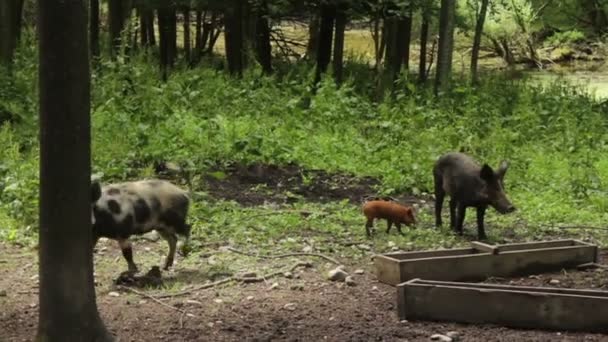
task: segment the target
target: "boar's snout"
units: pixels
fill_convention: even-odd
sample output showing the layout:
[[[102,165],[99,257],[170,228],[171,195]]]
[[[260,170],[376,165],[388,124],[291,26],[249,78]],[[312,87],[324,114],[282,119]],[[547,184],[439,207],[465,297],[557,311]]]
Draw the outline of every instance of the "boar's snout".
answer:
[[[502,214],[508,214],[513,212],[517,210],[516,209],[507,199],[505,202],[500,202],[495,205],[494,206],[497,211]]]

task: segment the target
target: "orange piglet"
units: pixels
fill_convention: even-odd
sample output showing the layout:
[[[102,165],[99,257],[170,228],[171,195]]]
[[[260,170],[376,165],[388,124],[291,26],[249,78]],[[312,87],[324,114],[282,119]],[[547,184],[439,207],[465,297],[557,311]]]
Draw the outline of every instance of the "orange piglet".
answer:
[[[416,221],[413,209],[410,207],[404,206],[394,202],[377,200],[366,202],[363,206],[363,212],[367,219],[366,225],[365,225],[367,236],[371,236],[371,231],[373,227],[374,219],[387,219],[387,233],[389,233],[393,223],[395,224],[399,233],[403,234],[401,227],[401,223],[410,226],[414,225]]]

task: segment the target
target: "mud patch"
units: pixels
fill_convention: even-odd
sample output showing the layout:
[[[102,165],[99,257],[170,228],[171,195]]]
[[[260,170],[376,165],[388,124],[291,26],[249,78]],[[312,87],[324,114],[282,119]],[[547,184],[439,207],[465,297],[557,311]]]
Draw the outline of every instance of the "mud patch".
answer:
[[[376,187],[380,184],[379,180],[369,177],[360,178],[351,174],[337,173],[331,173],[321,170],[307,170],[293,164],[282,166],[259,164],[251,165],[233,165],[223,169],[215,168],[206,174],[201,185],[213,197],[228,200],[233,200],[244,206],[262,205],[266,202],[272,202],[282,204],[295,202],[301,199],[309,201],[325,203],[326,202],[348,200],[352,203],[360,203],[363,197],[376,194]]]

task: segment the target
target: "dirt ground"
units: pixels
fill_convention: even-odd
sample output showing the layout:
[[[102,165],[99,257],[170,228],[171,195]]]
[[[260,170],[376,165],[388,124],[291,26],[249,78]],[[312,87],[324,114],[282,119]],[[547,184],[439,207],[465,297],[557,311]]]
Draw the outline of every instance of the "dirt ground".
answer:
[[[209,257],[201,255],[199,261],[193,263],[181,262],[181,256],[172,271],[163,273],[166,287],[159,289],[136,289],[140,294],[116,287],[114,282],[121,272],[117,268],[125,266],[118,248],[110,241],[100,241],[95,258],[97,302],[104,322],[119,341],[429,341],[434,334],[456,333],[459,341],[608,341],[608,336],[597,334],[512,329],[490,325],[468,325],[445,322],[399,321],[396,315],[396,291],[393,287],[379,283],[374,275],[371,252],[361,259],[342,260],[355,279],[355,287],[326,280],[328,264],[317,258],[303,258],[312,263],[312,267],[296,269],[290,277],[281,276],[261,282],[244,284],[233,282],[207,289],[195,289],[202,284],[223,278],[216,273],[210,278]],[[209,181],[207,189],[211,195],[236,200],[245,206],[257,205],[268,199],[268,191],[264,197],[256,185],[262,184],[274,191],[273,200],[288,201],[277,188],[285,188],[310,200],[326,201],[347,198],[358,203],[362,196],[373,194],[373,186],[377,181],[369,179],[360,180],[344,175],[329,175],[320,171],[314,174],[313,181],[304,186],[301,170],[296,167],[284,169],[262,166],[253,168],[235,167],[223,178]],[[32,341],[36,331],[38,310],[38,275],[36,251],[31,248],[0,244],[0,341]],[[596,269],[583,271],[572,271],[509,279],[489,279],[488,282],[528,285],[604,289],[608,287],[608,270]],[[143,262],[145,272],[166,253],[166,243],[137,240],[135,244],[136,260]],[[262,269],[271,261],[257,260],[252,269]],[[278,260],[282,270],[295,260]],[[162,297],[184,291],[190,291],[182,296]],[[148,296],[161,300],[162,305]],[[359,268],[363,274],[353,274]]]

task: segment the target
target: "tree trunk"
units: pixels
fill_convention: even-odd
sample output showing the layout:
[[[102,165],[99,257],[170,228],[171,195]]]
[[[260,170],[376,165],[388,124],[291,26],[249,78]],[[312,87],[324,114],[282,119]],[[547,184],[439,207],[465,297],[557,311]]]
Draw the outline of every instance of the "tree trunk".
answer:
[[[336,12],[335,7],[331,5],[327,4],[321,6],[321,15],[319,31],[318,47],[316,53],[317,61],[314,84],[317,84],[320,80],[322,74],[326,72],[331,58],[332,42]]]
[[[225,30],[224,34],[225,38],[225,50],[229,72],[233,75],[242,75],[244,64],[244,44],[243,21],[243,3],[239,0],[233,0],[226,10],[225,16]]]
[[[98,314],[95,296],[92,249],[90,162],[90,87],[89,52],[87,32],[87,7],[84,0],[63,1],[39,0],[38,7],[39,68],[40,162],[40,194],[39,211],[40,219],[39,242],[39,319],[36,341],[113,341],[112,337],[106,329]]]
[[[309,36],[307,44],[306,53],[306,57],[311,60],[316,60],[316,54],[318,50],[319,41],[320,19],[319,15],[313,14],[310,20],[308,30]]]
[[[503,52],[503,57],[506,62],[509,66],[513,66],[515,63],[515,59],[512,52],[508,42],[507,39],[504,38],[500,41]]]
[[[272,73],[272,51],[270,37],[270,28],[268,14],[268,9],[266,1],[263,1],[258,8],[256,15],[256,54],[258,58],[258,61],[262,67],[264,73],[268,74]]]
[[[483,32],[483,28],[487,11],[489,0],[481,0],[481,7],[478,16],[475,29],[474,40],[472,49],[471,62],[471,82],[475,85],[478,81],[478,64],[479,52],[481,43],[481,39]]]
[[[16,41],[20,41],[23,22],[23,18],[24,0],[15,0],[16,2],[15,10],[14,15],[14,28],[16,35]]]
[[[439,41],[437,61],[437,69],[435,87],[435,93],[437,94],[441,91],[446,91],[449,87],[451,74],[454,37],[454,27],[456,3],[454,0],[441,0],[439,35]]]
[[[425,82],[427,78],[426,69],[427,48],[429,25],[429,16],[425,13],[423,13],[422,18],[420,36],[420,47],[419,72],[418,79],[420,83]]]
[[[168,76],[168,72],[172,67],[175,59],[176,45],[176,15],[175,8],[171,0],[163,0],[158,8],[159,41],[160,65],[162,78],[165,82]]]
[[[411,37],[413,18],[411,7],[409,8],[407,16],[404,17],[400,26],[403,31],[402,37],[398,39],[404,39],[403,46],[403,66],[406,72],[409,72],[410,47],[411,43]]]
[[[110,50],[112,58],[115,58],[120,50],[121,44],[121,34],[124,27],[124,20],[126,16],[123,11],[124,7],[122,0],[108,0],[109,20],[110,46]]]
[[[148,37],[147,39],[149,43],[150,46],[155,46],[156,44],[155,26],[154,21],[154,10],[147,7],[146,12],[146,32],[148,33]]]
[[[333,52],[333,71],[335,79],[338,84],[341,84],[343,79],[343,65],[344,45],[345,31],[347,19],[344,9],[339,9],[336,14],[335,25],[335,32]]]
[[[139,18],[140,34],[141,46],[145,48],[149,46],[149,41],[148,39],[149,37],[147,21],[147,12],[146,14],[147,9],[144,7],[147,5],[142,4],[138,9]]]
[[[195,12],[196,12],[195,29],[194,49],[193,56],[193,62],[199,62],[202,52],[203,46],[201,45],[202,41],[202,29],[203,13],[198,7]]]
[[[190,26],[190,7],[186,6],[183,11],[184,20],[183,24],[184,36],[184,58],[189,64],[191,61],[191,49]]]
[[[90,51],[92,58],[97,59],[100,55],[100,44],[99,40],[100,34],[100,7],[99,0],[90,0],[90,21],[89,25],[90,29],[89,34],[90,47]]]
[[[17,36],[15,19],[15,15],[17,3],[15,0],[1,0],[0,3],[0,66],[10,67],[13,61],[14,50],[15,50],[17,43]]]

